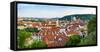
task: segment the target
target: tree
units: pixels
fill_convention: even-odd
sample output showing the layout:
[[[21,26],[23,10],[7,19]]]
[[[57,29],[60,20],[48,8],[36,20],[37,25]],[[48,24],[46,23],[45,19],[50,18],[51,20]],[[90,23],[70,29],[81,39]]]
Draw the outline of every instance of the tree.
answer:
[[[90,33],[94,31],[96,31],[96,25],[97,27],[96,22],[96,17],[94,17],[96,16],[92,17],[90,21],[88,23],[88,33]]]
[[[38,32],[40,31],[36,28],[26,28],[25,31],[30,32]]]
[[[82,38],[80,43],[78,44],[81,45],[92,45],[96,44],[96,17],[95,17],[91,18],[91,19],[88,23],[88,35],[86,37]]]
[[[41,40],[33,40],[32,44],[28,46],[24,47],[27,48],[46,48],[47,46],[47,44]]]
[[[17,36],[18,48],[24,48],[25,39],[29,37],[31,37],[31,33],[29,32],[24,31],[26,30],[18,30],[17,32]]]
[[[96,31],[89,33],[89,35],[84,38],[82,38],[80,43],[78,44],[81,45],[95,45],[96,43]]]
[[[81,36],[79,35],[73,35],[69,37],[69,40],[70,41],[66,42],[65,46],[77,46],[78,44],[79,42],[80,44]]]
[[[25,30],[19,30],[18,29],[17,34],[18,32],[17,39],[18,48],[22,49],[25,48],[40,48],[47,47],[47,44],[41,40],[33,40],[32,38],[32,43],[30,45],[26,46],[25,43],[27,38],[31,38],[32,34],[32,33]]]

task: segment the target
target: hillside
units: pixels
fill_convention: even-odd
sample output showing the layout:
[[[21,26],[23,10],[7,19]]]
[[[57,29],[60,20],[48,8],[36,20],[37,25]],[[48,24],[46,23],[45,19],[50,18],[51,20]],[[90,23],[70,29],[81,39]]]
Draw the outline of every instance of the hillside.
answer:
[[[75,14],[73,15],[67,15],[61,18],[58,19],[61,20],[67,20],[65,19],[70,20],[74,17],[78,17],[82,19],[83,20],[87,20],[92,19],[90,18],[97,15],[91,14]]]

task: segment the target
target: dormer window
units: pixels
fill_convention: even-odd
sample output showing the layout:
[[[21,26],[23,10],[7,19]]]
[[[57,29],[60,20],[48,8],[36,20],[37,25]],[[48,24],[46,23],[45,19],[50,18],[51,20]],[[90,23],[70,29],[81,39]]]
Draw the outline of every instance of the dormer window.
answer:
[[[57,39],[60,41],[62,41],[62,38]]]

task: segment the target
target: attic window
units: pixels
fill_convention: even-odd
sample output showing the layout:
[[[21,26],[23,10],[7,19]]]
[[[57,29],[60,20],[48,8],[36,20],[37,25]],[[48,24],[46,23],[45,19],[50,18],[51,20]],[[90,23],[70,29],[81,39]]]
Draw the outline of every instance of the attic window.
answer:
[[[60,41],[62,41],[62,38],[57,39]]]

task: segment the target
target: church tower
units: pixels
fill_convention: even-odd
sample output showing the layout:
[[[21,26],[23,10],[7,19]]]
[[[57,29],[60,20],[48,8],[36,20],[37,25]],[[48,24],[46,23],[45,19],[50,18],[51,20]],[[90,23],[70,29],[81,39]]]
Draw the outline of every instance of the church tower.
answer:
[[[57,18],[56,22],[56,26],[59,27],[59,20]]]
[[[76,17],[73,17],[73,21],[76,21]]]

